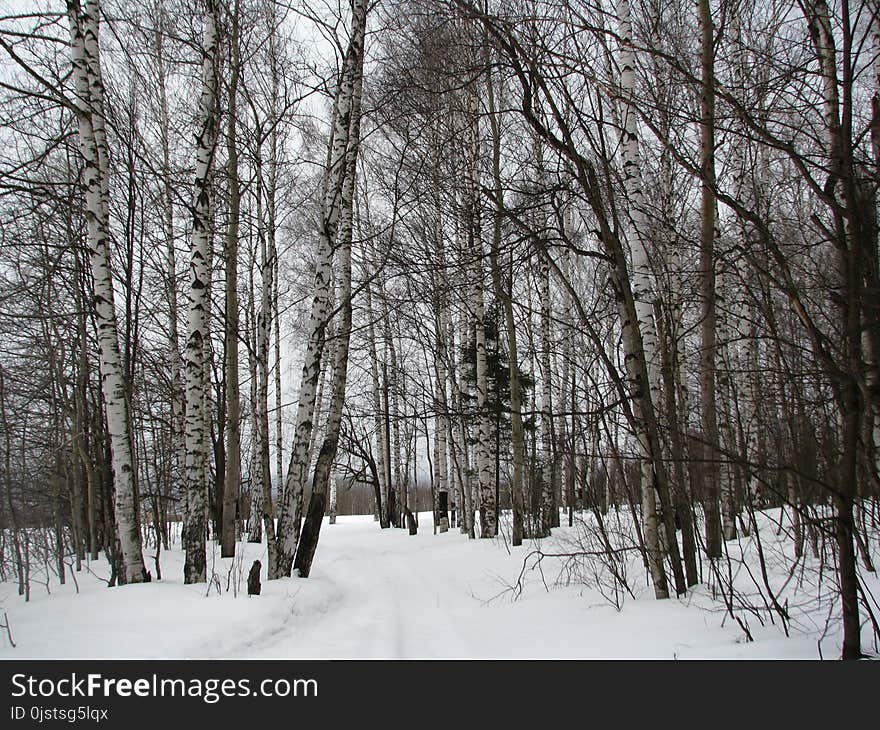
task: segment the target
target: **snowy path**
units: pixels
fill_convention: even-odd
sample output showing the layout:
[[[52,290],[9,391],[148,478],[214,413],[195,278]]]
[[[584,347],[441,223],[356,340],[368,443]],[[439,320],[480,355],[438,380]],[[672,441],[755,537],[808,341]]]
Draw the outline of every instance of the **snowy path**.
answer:
[[[401,657],[471,656],[473,639],[463,631],[467,626],[481,623],[482,600],[470,594],[468,580],[475,581],[462,562],[467,556],[450,556],[450,548],[473,547],[457,532],[435,537],[427,532],[413,538],[398,530],[379,531],[375,524],[367,520],[347,521],[343,517],[336,526],[325,525],[311,578],[293,583],[315,583],[316,604],[301,592],[294,597],[292,609],[297,619],[295,626],[287,619],[257,642],[249,641],[226,647],[221,655],[245,653],[250,656],[367,657]],[[491,576],[476,576],[478,584],[493,584]],[[275,585],[263,584],[267,594],[274,593]],[[419,568],[429,564],[429,571]]]
[[[13,583],[0,584],[0,610],[8,613],[17,649],[0,638],[0,657],[102,657],[491,658],[542,657],[556,658],[727,657],[816,657],[815,636],[784,638],[775,626],[756,631],[757,642],[743,645],[740,631],[719,612],[676,601],[655,602],[646,588],[638,600],[629,599],[619,613],[595,591],[584,586],[552,586],[555,575],[548,564],[548,592],[538,573],[530,571],[521,600],[513,601],[505,589],[515,582],[531,545],[509,552],[502,541],[470,541],[456,530],[433,536],[429,515],[422,515],[420,533],[412,538],[403,530],[380,530],[370,517],[340,517],[338,525],[323,527],[311,578],[263,582],[263,595],[254,598],[225,589],[231,560],[210,559],[224,592],[181,584],[183,556],[178,550],[162,553],[164,581],[110,590],[92,576],[79,574],[79,596],[71,585],[50,584],[52,595],[35,583],[30,604],[17,597]],[[241,588],[253,558],[261,558],[265,570],[265,546],[245,544],[239,567]],[[106,575],[106,566],[95,564],[94,572]]]

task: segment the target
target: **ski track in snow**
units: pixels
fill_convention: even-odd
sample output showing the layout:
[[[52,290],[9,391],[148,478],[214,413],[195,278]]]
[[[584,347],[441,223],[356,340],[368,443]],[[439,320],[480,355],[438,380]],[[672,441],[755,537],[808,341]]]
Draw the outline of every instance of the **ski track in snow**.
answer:
[[[230,655],[280,656],[400,658],[427,656],[466,656],[470,654],[467,641],[457,629],[458,618],[443,608],[439,592],[453,581],[455,570],[448,570],[441,560],[431,566],[440,569],[428,573],[419,570],[419,557],[406,548],[424,548],[426,544],[399,531],[380,531],[370,522],[346,524],[340,521],[337,525],[322,527],[322,540],[309,583],[315,581],[324,599],[317,607],[304,598],[300,605],[293,598],[294,608],[275,625],[263,631],[257,640],[230,647]],[[398,549],[380,548],[374,551],[368,549],[371,536],[381,547],[393,541]],[[465,603],[479,603],[466,594],[458,597]],[[448,541],[455,538],[448,534],[436,538]],[[335,543],[336,531],[345,531]]]
[[[509,553],[502,540],[470,540],[454,528],[443,534],[432,535],[431,515],[422,513],[417,537],[399,529],[380,530],[371,517],[340,517],[333,527],[325,522],[310,577],[266,581],[266,545],[239,543],[237,562],[220,558],[215,546],[208,562],[223,589],[182,585],[183,554],[178,550],[162,551],[163,581],[108,590],[98,579],[84,571],[78,575],[79,595],[70,579],[64,587],[50,582],[51,595],[35,581],[30,604],[17,595],[14,582],[0,583],[0,611],[6,611],[17,648],[12,648],[4,634],[0,639],[0,658],[46,657],[449,658],[556,658],[817,657],[816,634],[796,634],[787,640],[777,626],[751,626],[756,642],[744,644],[741,631],[701,589],[687,600],[654,601],[646,584],[637,589],[638,600],[628,599],[619,612],[591,588],[582,585],[554,586],[555,571],[548,562],[543,574],[525,570],[523,596],[514,602],[509,591],[534,545],[527,543]],[[248,568],[255,557],[263,562],[262,596],[247,597],[245,583]],[[825,656],[837,655],[834,635],[824,645]],[[104,562],[91,566],[95,573],[107,574]],[[567,527],[553,532],[564,537]]]

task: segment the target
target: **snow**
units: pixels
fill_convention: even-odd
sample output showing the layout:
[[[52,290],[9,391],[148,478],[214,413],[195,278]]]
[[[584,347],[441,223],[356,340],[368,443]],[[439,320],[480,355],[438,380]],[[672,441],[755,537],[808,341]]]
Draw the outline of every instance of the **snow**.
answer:
[[[109,573],[102,559],[77,574],[79,593],[70,577],[64,587],[53,576],[48,589],[34,581],[30,603],[18,596],[15,582],[0,583],[0,611],[7,614],[16,648],[11,647],[4,631],[0,637],[0,658],[477,658],[818,658],[818,641],[826,658],[839,655],[839,608],[832,601],[810,600],[792,623],[789,638],[765,613],[763,626],[754,614],[747,616],[754,641],[746,642],[744,632],[725,612],[723,602],[704,584],[678,600],[655,601],[635,553],[626,567],[635,598],[626,595],[619,610],[587,579],[559,582],[561,562],[547,558],[536,568],[533,550],[569,551],[579,531],[566,526],[554,530],[554,537],[511,549],[504,540],[470,540],[456,529],[432,535],[430,513],[420,515],[420,534],[410,537],[405,530],[381,530],[369,516],[339,517],[336,525],[323,525],[311,577],[266,581],[266,545],[239,543],[236,560],[219,558],[219,548],[211,544],[207,570],[218,577],[212,585],[182,585],[183,553],[175,549],[161,552],[163,581],[108,589],[100,578]],[[262,596],[246,596],[246,576],[254,558],[263,562]],[[771,577],[784,578],[781,565],[770,565]],[[521,592],[511,590],[522,572]],[[828,611],[832,626],[823,639]]]

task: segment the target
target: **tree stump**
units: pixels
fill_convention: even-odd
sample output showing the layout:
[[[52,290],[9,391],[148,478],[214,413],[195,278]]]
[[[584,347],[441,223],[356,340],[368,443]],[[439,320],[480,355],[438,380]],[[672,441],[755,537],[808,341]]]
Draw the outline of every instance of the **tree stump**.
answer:
[[[259,560],[255,560],[249,572],[247,584],[248,590],[248,595],[260,595],[261,591],[260,573],[261,569],[261,563]]]

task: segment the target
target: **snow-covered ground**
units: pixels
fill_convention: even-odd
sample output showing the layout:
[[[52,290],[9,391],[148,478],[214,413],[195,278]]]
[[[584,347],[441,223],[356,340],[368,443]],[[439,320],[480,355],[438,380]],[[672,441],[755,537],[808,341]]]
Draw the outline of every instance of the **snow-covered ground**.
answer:
[[[6,611],[16,647],[12,649],[4,631],[0,636],[0,658],[70,657],[169,658],[403,658],[816,658],[828,611],[832,610],[831,629],[820,643],[826,659],[839,656],[838,606],[811,600],[808,586],[800,590],[804,607],[790,628],[790,638],[765,614],[763,627],[756,613],[748,619],[754,642],[744,642],[744,633],[705,585],[683,598],[656,602],[634,554],[629,564],[629,581],[636,597],[625,596],[620,610],[584,580],[558,582],[560,561],[548,559],[538,568],[522,570],[525,558],[538,546],[533,541],[509,550],[504,540],[469,540],[456,529],[433,535],[430,514],[422,514],[419,535],[412,537],[403,530],[381,530],[371,517],[340,517],[336,525],[323,527],[311,578],[265,581],[265,545],[241,543],[236,561],[209,555],[209,570],[218,576],[212,585],[182,585],[183,554],[175,549],[161,554],[163,581],[109,589],[101,579],[109,573],[103,561],[94,562],[74,580],[61,587],[54,575],[48,589],[35,581],[29,604],[19,597],[14,582],[0,583],[0,613]],[[569,552],[576,531],[563,526],[540,546],[546,551]],[[260,597],[246,596],[246,575],[254,558],[263,562],[263,591]],[[522,591],[510,591],[522,573]],[[880,586],[872,577],[875,595]]]

